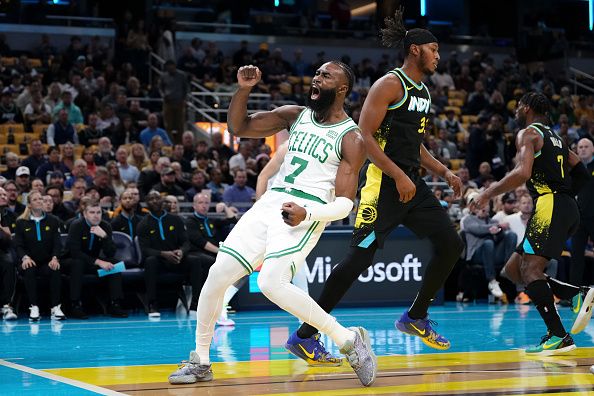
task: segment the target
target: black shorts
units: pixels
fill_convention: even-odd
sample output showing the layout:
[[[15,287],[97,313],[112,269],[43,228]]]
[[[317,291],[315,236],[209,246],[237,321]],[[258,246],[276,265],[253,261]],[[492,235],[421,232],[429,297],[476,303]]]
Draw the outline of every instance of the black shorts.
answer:
[[[575,233],[579,224],[579,212],[577,204],[574,198],[566,194],[551,193],[540,196],[535,201],[535,207],[532,216],[528,222],[523,242],[520,246],[523,253],[541,256],[547,258],[555,258],[560,256],[564,248],[567,239]]]
[[[367,169],[365,183],[361,191],[361,200],[357,213],[351,246],[367,248],[376,240],[378,247],[382,248],[386,237],[400,224],[404,225],[421,238],[440,232],[456,231],[446,211],[441,205],[431,190],[420,177],[410,177],[416,186],[416,193],[412,200],[406,203],[400,202],[398,193],[394,180],[384,174],[375,165],[371,164]]]

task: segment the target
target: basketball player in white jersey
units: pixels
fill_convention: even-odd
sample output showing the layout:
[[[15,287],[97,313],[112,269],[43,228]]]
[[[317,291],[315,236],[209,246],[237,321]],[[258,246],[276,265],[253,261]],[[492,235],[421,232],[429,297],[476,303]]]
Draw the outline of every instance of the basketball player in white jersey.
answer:
[[[272,186],[239,221],[221,246],[199,298],[197,317],[196,350],[190,352],[190,359],[168,378],[173,385],[213,380],[209,353],[215,322],[221,310],[225,290],[240,278],[253,271],[253,265],[263,261],[258,280],[259,288],[266,297],[283,309],[324,332],[334,341],[351,365],[363,385],[368,386],[375,380],[378,360],[371,349],[369,335],[362,327],[344,328],[309,296],[291,283],[291,279],[319,239],[327,222],[344,218],[351,212],[356,192],[359,171],[366,157],[363,141],[357,126],[344,110],[344,101],[352,89],[354,77],[349,67],[341,62],[332,61],[322,65],[313,77],[307,107],[292,105],[282,106],[274,110],[247,115],[247,103],[250,91],[261,80],[261,71],[255,66],[240,67],[237,75],[239,87],[231,100],[228,117],[230,131],[238,137],[258,138],[270,136],[286,128],[290,134],[288,151]]]

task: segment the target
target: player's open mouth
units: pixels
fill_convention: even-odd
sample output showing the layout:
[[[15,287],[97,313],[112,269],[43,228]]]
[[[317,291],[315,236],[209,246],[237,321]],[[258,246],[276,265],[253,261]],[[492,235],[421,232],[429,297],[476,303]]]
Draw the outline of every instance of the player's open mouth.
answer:
[[[310,99],[315,100],[319,98],[320,94],[320,89],[314,86],[312,86]]]

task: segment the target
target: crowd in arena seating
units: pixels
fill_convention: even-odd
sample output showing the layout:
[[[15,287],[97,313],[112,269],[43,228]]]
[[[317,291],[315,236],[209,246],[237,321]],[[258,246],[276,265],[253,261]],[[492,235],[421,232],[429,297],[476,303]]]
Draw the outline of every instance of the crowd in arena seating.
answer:
[[[187,83],[193,79],[214,92],[232,92],[236,89],[235,72],[242,64],[256,64],[262,69],[263,79],[253,91],[270,94],[270,99],[261,105],[264,110],[286,103],[305,104],[312,73],[327,59],[322,51],[314,59],[304,59],[300,50],[288,56],[281,48],[271,49],[267,43],[241,43],[236,52],[223,54],[214,42],[206,43],[196,38],[175,57],[175,51],[170,51],[162,76],[149,83],[145,60],[149,45],[141,23],[127,31],[126,40],[119,36],[119,50],[127,54],[116,61],[98,37],[93,38],[87,43],[75,35],[62,53],[52,45],[50,36],[44,35],[29,55],[13,56],[7,44],[2,47],[0,63],[0,139],[2,160],[0,182],[3,240],[10,240],[19,215],[34,207],[31,197],[40,195],[43,213],[55,215],[60,233],[69,235],[71,223],[83,222],[86,199],[104,206],[102,217],[105,224],[122,221],[122,208],[132,205],[137,215],[147,211],[140,203],[148,203],[152,189],[163,196],[170,212],[183,212],[187,206],[178,203],[192,202],[198,193],[207,195],[213,204],[224,203],[239,215],[252,205],[257,175],[270,159],[271,149],[259,139],[247,139],[234,148],[224,144],[221,133],[213,133],[209,140],[197,139],[193,132],[184,130],[185,114],[175,109],[184,107],[184,97],[173,95],[181,89],[187,91]],[[437,72],[426,83],[431,93],[433,121],[425,133],[425,144],[435,157],[458,172],[465,185],[465,196],[499,179],[514,166],[514,133],[518,128],[513,117],[517,101],[526,91],[535,89],[545,93],[553,105],[551,120],[554,129],[573,149],[582,138],[594,140],[594,95],[572,95],[570,86],[540,65],[529,67],[518,63],[510,55],[498,66],[489,55],[476,52],[466,59],[453,52],[444,55]],[[403,61],[396,52],[383,56],[377,64],[368,58],[354,64],[346,54],[341,60],[353,68],[356,78],[354,89],[347,102],[350,115],[357,121],[369,88],[375,80]],[[455,202],[436,176],[426,175],[427,181],[436,183],[435,192],[456,222],[469,215],[462,202]],[[124,316],[119,292],[112,290],[111,311],[114,316]],[[86,317],[78,301],[73,301],[74,316]],[[8,290],[4,285],[1,304],[10,308]],[[492,214],[506,208],[501,198],[491,208]],[[158,312],[155,301],[147,301],[149,312]],[[515,202],[521,201],[526,191],[516,191]],[[220,107],[228,106],[228,97],[220,96]],[[20,271],[30,266],[16,260]],[[505,212],[509,215],[522,210],[514,207]],[[170,251],[183,250],[182,242]],[[499,220],[500,228],[507,232],[504,221]],[[136,237],[131,227],[128,235]]]

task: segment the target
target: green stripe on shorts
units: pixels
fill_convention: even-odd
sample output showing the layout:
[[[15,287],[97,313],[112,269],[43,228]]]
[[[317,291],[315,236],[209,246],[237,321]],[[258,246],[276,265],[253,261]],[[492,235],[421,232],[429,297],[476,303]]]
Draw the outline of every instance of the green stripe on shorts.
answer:
[[[226,253],[230,255],[236,259],[246,270],[250,275],[253,271],[253,269],[247,260],[238,252],[231,248],[227,246],[224,245],[220,247],[219,252]]]
[[[278,258],[286,255],[294,253],[302,249],[305,245],[313,233],[315,229],[320,222],[316,220],[310,227],[302,238],[297,245],[275,252],[266,255],[264,259]]]

